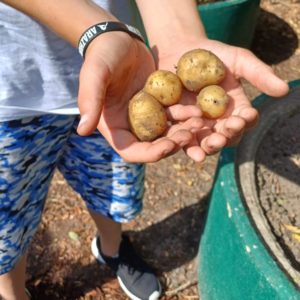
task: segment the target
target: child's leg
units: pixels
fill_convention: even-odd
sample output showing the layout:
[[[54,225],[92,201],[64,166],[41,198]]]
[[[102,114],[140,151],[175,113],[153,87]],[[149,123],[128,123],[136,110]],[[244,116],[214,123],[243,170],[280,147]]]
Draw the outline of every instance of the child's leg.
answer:
[[[120,157],[107,143],[103,137],[97,132],[88,137],[79,137],[74,130],[69,140],[58,166],[62,173],[74,190],[78,192],[85,201],[89,210],[97,225],[99,238],[95,238],[92,243],[92,251],[97,260],[105,263],[115,271],[121,287],[128,296],[133,299],[158,299],[160,292],[160,285],[153,271],[134,250],[128,237],[121,235],[121,223],[130,221],[141,211],[142,207],[144,172],[144,165],[126,163]]]
[[[91,210],[89,210],[90,213],[93,219],[94,220],[99,233],[99,235],[101,242],[103,254],[107,255],[108,256],[116,256],[118,253],[121,240],[122,228],[121,223],[116,222],[111,219],[104,216]]]
[[[69,138],[66,146],[59,162],[58,167],[72,188],[80,194],[85,201],[88,208],[97,224],[97,226],[102,233],[108,235],[110,229],[106,228],[108,223],[112,225],[112,229],[116,236],[120,234],[121,228],[120,223],[128,222],[136,217],[142,208],[142,201],[144,189],[144,175],[145,167],[141,164],[131,164],[124,162],[122,158],[110,147],[105,139],[97,132],[87,137],[78,136],[74,128],[73,134]],[[116,237],[116,244],[119,237]],[[98,216],[100,213],[103,217]]]
[[[25,269],[26,259],[24,255],[35,232],[40,221],[42,212],[47,194],[49,185],[59,156],[73,123],[74,118],[57,116],[51,116],[50,115],[33,118],[29,118],[0,123],[0,245],[0,298],[9,299],[23,299],[20,297],[25,297]]]
[[[23,256],[17,264],[12,270],[7,273],[0,275],[0,284],[1,298],[0,299],[9,300],[28,300],[28,297],[25,291],[25,281],[26,259],[26,255],[23,255]]]

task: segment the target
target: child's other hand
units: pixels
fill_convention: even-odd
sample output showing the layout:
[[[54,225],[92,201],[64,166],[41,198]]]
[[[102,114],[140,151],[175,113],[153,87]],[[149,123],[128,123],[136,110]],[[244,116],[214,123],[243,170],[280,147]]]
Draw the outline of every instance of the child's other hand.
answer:
[[[276,97],[282,96],[288,92],[288,85],[282,80],[276,76],[271,68],[260,60],[251,52],[245,49],[224,44],[223,43],[205,38],[201,38],[198,42],[194,42],[178,41],[178,45],[172,45],[169,51],[165,50],[166,55],[161,57],[157,55],[158,68],[166,69],[174,72],[174,65],[184,53],[192,49],[201,48],[209,50],[215,54],[225,63],[227,70],[227,74],[225,80],[220,84],[227,92],[230,98],[230,103],[225,115],[215,120],[210,120],[206,119],[203,129],[197,134],[195,134],[193,139],[189,145],[185,147],[186,154],[196,161],[202,161],[206,156],[220,151],[223,147],[235,144],[240,140],[245,130],[255,126],[258,119],[258,113],[256,109],[252,107],[251,103],[245,94],[239,79],[244,78],[261,91],[271,96]],[[195,104],[196,98],[195,94],[186,92],[182,103]]]
[[[152,142],[139,142],[131,132],[128,121],[128,102],[135,93],[143,88],[147,78],[156,68],[151,53],[143,43],[122,32],[110,32],[99,36],[91,43],[87,49],[80,75],[78,102],[81,118],[81,122],[77,130],[80,135],[89,135],[97,128],[116,151],[126,160],[130,162],[152,162],[157,161],[177,151],[191,142],[193,137],[192,133],[200,129],[203,125],[200,110],[193,106],[174,105],[167,110],[169,120],[179,122],[170,127],[164,136]]]

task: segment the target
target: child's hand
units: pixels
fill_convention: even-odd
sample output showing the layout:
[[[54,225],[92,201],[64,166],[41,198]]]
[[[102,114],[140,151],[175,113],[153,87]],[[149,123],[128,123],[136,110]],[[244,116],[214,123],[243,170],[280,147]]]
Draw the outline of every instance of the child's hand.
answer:
[[[81,115],[81,122],[78,128],[79,135],[90,135],[97,127],[114,149],[126,160],[132,162],[154,162],[177,151],[191,142],[193,137],[192,132],[198,131],[203,125],[200,110],[193,106],[174,105],[167,110],[169,120],[179,122],[178,124],[171,126],[164,136],[152,142],[139,142],[130,130],[128,120],[128,102],[135,93],[143,88],[149,74],[155,70],[154,60],[150,52],[143,43],[122,32],[110,32],[99,36],[88,46],[85,56],[85,60],[81,69],[78,102]]]
[[[183,53],[193,49],[200,48],[209,50],[216,54],[225,64],[227,68],[227,74],[225,80],[220,84],[227,92],[230,98],[230,104],[225,114],[221,118],[214,120],[205,120],[205,125],[199,133],[194,135],[192,142],[185,148],[186,154],[196,161],[200,161],[204,160],[206,155],[216,153],[224,147],[238,142],[242,136],[244,131],[254,126],[258,119],[258,111],[252,107],[250,102],[247,98],[240,83],[239,79],[243,78],[247,80],[261,91],[271,96],[277,97],[282,96],[288,92],[288,85],[282,80],[275,76],[272,69],[257,58],[248,50],[231,46],[215,41],[203,38],[197,43],[185,43],[181,41],[178,45],[173,45],[169,52],[163,51],[168,54],[164,57],[157,56],[158,67],[162,69],[167,69],[174,72],[174,66]],[[194,94],[187,92],[184,95],[184,103],[195,104],[196,99]]]

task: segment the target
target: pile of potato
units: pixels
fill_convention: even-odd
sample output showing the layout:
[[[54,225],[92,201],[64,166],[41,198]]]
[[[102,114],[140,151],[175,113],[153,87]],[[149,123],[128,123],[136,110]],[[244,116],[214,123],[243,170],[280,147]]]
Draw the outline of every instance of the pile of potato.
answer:
[[[165,107],[175,104],[179,102],[184,89],[192,92],[197,93],[197,104],[203,112],[203,116],[207,118],[214,119],[218,118],[224,114],[228,105],[229,99],[224,89],[219,85],[226,75],[224,63],[214,54],[209,51],[201,49],[194,49],[182,55],[178,62],[176,69],[176,74],[169,71],[162,70],[158,70],[150,74],[143,89],[139,92],[130,100],[128,113],[131,130],[140,141],[151,141],[162,135],[168,127],[168,123],[166,114]]]

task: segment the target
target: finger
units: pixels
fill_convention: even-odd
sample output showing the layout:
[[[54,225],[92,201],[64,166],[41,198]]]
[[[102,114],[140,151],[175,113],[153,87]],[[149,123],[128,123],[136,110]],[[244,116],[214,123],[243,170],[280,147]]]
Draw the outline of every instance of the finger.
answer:
[[[233,138],[227,142],[226,146],[235,146],[239,144],[243,136],[243,134],[239,135],[241,136],[237,136]]]
[[[187,156],[188,156],[192,159],[197,162],[202,162],[206,159],[206,155],[210,155],[216,153],[226,145],[226,138],[222,135],[218,133],[213,133],[210,128],[204,128],[198,133],[193,136],[197,137],[193,139],[188,145],[184,147],[184,150]]]
[[[132,163],[145,163],[156,162],[163,158],[168,156],[177,146],[174,142],[167,137],[160,138],[153,142],[141,142],[136,139],[129,131],[125,130],[111,130],[113,131],[108,135],[103,132],[104,137],[108,142],[121,157],[126,161]]]
[[[212,134],[203,138],[200,143],[201,147],[205,152],[207,155],[211,155],[216,153],[220,151],[222,148],[226,146],[227,140],[225,136],[219,133],[212,133]]]
[[[232,113],[235,115],[240,117],[244,119],[246,123],[245,126],[246,129],[249,129],[254,127],[257,123],[259,119],[259,115],[258,111],[254,108],[249,106],[243,106],[238,108]]]
[[[188,131],[184,130],[177,130],[176,132],[169,137],[168,137],[171,141],[175,143],[175,146],[172,151],[167,154],[166,156],[169,156],[174,154],[190,143],[193,137],[192,133]]]
[[[135,163],[147,163],[156,162],[168,156],[173,152],[176,147],[176,144],[167,138],[164,138],[155,143],[143,142],[137,142],[131,145],[127,148],[123,149],[118,152],[123,159],[128,162]]]
[[[200,118],[194,117],[189,119],[184,122],[172,125],[173,126],[169,127],[167,134],[167,136],[171,135],[175,132],[182,129],[193,133],[198,132],[204,125],[204,121]]]
[[[169,139],[175,143],[178,147],[182,147],[186,145],[190,142],[193,137],[192,133],[190,131],[183,129],[178,129],[176,130],[172,130],[173,132],[167,134],[168,139]]]
[[[168,138],[173,141],[176,145],[176,146],[173,151],[169,155],[173,154],[180,150],[182,148],[191,143],[191,142],[194,137],[192,133],[197,132],[202,128],[204,123],[202,119],[196,118],[192,118],[184,122],[176,125],[172,125],[167,133]],[[198,148],[200,148],[199,145]]]
[[[184,121],[192,117],[201,117],[202,115],[202,113],[200,109],[195,105],[187,105],[177,104],[166,108],[166,109],[168,120],[173,121]]]
[[[231,106],[229,110],[230,114],[234,116],[237,116],[245,120],[246,123],[245,126],[246,129],[251,128],[257,123],[258,119],[258,111],[254,108],[252,107],[251,103],[245,93],[241,86],[238,86],[238,87],[228,93],[233,100],[234,101],[230,101],[229,105]]]
[[[247,80],[261,91],[271,96],[278,97],[282,96],[288,93],[289,88],[287,83],[274,74],[274,70],[259,59],[250,51],[242,48],[238,48],[237,59],[236,70],[235,70],[239,77],[245,78]]]
[[[230,116],[230,117],[221,121],[216,124],[216,131],[222,134],[227,138],[230,140],[236,138],[234,137],[240,136],[243,132],[246,126],[246,121],[242,118],[238,116]]]
[[[196,162],[200,163],[204,161],[206,157],[206,153],[204,151],[199,145],[193,144],[188,144],[184,149],[184,151],[188,157],[189,157]]]
[[[110,77],[110,73],[107,68],[104,64],[100,66],[94,64],[87,59],[84,63],[81,69],[80,74],[79,86],[78,99],[78,103],[81,119],[79,125],[77,129],[78,134],[83,136],[91,134],[96,128],[99,121],[106,94],[106,90],[109,82]]]

